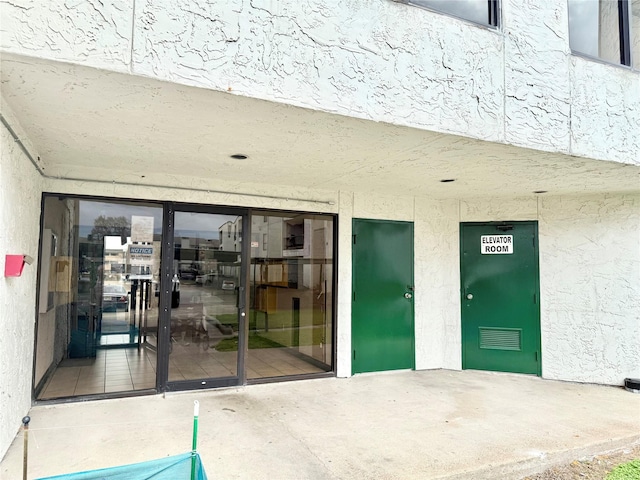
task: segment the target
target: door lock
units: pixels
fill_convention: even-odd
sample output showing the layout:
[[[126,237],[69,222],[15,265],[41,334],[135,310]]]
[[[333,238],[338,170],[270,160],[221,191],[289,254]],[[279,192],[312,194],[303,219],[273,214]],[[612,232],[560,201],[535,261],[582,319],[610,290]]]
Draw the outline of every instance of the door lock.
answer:
[[[404,295],[404,296],[406,299],[410,299],[412,298],[412,294],[408,292],[407,291]]]
[[[466,295],[466,297],[468,300],[472,300],[473,298],[473,294],[470,293]]]

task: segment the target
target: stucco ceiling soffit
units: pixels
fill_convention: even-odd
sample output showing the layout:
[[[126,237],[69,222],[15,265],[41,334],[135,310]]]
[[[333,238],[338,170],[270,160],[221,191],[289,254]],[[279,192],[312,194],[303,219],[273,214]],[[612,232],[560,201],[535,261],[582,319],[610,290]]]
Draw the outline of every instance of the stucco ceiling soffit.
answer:
[[[199,181],[244,185],[281,185],[311,189],[379,192],[389,195],[449,197],[531,195],[534,190],[546,190],[555,194],[616,191],[639,191],[639,167],[526,149],[452,135],[358,119],[281,104],[124,74],[53,62],[2,55],[2,94],[47,166],[46,175],[76,177],[115,182],[159,182],[168,186],[187,185]],[[249,156],[244,161],[230,158],[236,152]],[[444,179],[456,179],[449,183],[440,183]]]

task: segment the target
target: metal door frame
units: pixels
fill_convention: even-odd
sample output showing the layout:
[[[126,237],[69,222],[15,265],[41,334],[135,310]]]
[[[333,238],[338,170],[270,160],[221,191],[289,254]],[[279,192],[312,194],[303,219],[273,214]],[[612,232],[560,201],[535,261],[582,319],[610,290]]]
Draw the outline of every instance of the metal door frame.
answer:
[[[537,346],[538,355],[537,370],[537,376],[542,376],[541,322],[540,306],[541,302],[540,295],[540,272],[539,249],[539,243],[538,220],[528,220],[526,221],[496,221],[474,222],[460,222],[459,226],[459,248],[460,270],[460,297],[461,353],[462,369],[464,369],[466,352],[464,345],[464,341],[466,328],[463,320],[464,304],[463,306],[465,292],[464,279],[463,244],[463,231],[465,226],[481,226],[496,227],[510,225],[530,225],[533,227],[534,237],[533,247],[534,251],[536,276],[535,277],[535,295],[537,296],[536,307],[538,339]]]
[[[356,222],[368,223],[403,224],[407,224],[411,225],[411,254],[412,258],[411,265],[411,277],[413,289],[413,298],[411,302],[411,322],[412,340],[411,365],[410,369],[415,370],[416,360],[415,304],[415,222],[411,221],[397,220],[385,220],[361,218],[352,218],[352,255],[351,264],[352,270],[351,293],[351,346],[350,350],[351,362],[351,374],[362,373],[368,372],[355,372],[352,355],[354,346],[354,337],[353,332],[354,328],[353,315],[353,293],[355,288],[356,272],[355,266],[356,262],[356,258],[354,246],[355,228]]]
[[[250,260],[250,242],[243,241],[241,251],[240,282],[238,296],[238,345],[237,376],[176,381],[168,381],[169,366],[171,303],[171,295],[173,270],[175,211],[183,212],[242,216],[242,233],[243,239],[251,238],[250,208],[223,207],[211,205],[193,204],[186,204],[174,202],[163,202],[164,207],[163,244],[162,248],[159,308],[159,325],[157,359],[156,388],[158,392],[189,390],[242,385],[246,383],[245,363],[247,346],[248,324],[246,320],[246,312],[249,301],[248,277],[249,273],[248,264]]]

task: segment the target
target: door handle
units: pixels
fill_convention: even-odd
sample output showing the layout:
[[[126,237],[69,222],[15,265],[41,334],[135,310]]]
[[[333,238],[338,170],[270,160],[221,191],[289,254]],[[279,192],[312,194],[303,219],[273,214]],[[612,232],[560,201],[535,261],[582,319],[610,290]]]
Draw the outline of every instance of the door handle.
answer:
[[[470,293],[466,295],[466,297],[468,300],[472,300],[473,298],[473,294]]]
[[[235,292],[237,296],[236,299],[236,306],[240,309],[244,309],[246,305],[245,298],[245,288],[244,286],[240,286],[236,288]]]
[[[409,299],[413,298],[412,297],[412,294],[408,292],[407,291],[404,295],[404,298]]]

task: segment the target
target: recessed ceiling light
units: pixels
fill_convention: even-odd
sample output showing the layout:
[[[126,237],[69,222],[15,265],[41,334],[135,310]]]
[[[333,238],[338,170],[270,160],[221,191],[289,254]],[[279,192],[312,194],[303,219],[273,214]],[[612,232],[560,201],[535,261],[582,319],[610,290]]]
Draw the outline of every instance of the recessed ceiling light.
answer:
[[[454,179],[443,179],[439,181],[442,183],[448,183],[453,182],[456,180]]]
[[[548,193],[548,191],[544,190],[537,190],[532,193],[538,194],[541,194]]]
[[[229,156],[234,159],[243,160],[248,158],[247,155],[241,154],[234,154]]]

